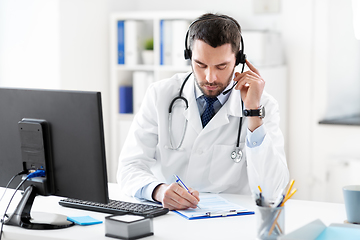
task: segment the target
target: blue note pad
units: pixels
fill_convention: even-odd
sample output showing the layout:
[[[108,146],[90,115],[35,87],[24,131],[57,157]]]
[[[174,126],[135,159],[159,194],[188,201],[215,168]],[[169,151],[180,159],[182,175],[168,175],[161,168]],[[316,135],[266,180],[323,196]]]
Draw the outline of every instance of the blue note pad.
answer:
[[[67,217],[67,220],[75,223],[79,225],[88,225],[101,224],[102,222],[102,221],[95,219],[89,216],[80,216],[78,217]]]
[[[353,240],[359,240],[360,238],[360,228],[343,227],[339,226],[329,226],[315,239],[318,240],[336,240],[340,239]]]

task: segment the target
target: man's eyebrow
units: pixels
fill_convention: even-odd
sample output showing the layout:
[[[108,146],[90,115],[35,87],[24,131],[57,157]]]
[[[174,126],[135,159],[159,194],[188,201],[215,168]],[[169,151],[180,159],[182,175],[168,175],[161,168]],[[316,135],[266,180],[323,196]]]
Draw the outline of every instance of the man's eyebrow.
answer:
[[[225,65],[229,64],[229,61],[227,61],[223,62],[215,65],[218,66]],[[203,63],[200,61],[196,59],[194,59],[195,62],[199,64],[205,65],[207,64]]]
[[[195,62],[199,64],[205,65],[207,64],[205,64],[200,61],[196,59],[194,59]]]

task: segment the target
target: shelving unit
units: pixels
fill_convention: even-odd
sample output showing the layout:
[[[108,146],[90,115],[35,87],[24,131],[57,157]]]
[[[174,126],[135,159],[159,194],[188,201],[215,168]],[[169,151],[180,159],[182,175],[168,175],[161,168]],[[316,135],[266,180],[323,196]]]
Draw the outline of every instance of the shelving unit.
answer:
[[[111,131],[111,143],[109,144],[111,153],[109,171],[110,172],[109,181],[114,182],[116,174],[118,157],[120,152],[129,127],[133,118],[133,114],[119,114],[119,87],[123,85],[132,85],[132,77],[133,73],[138,71],[152,74],[152,81],[156,81],[170,77],[176,73],[183,72],[187,72],[191,70],[190,65],[186,65],[185,59],[183,66],[177,65],[160,65],[161,43],[161,21],[175,21],[180,20],[187,21],[187,26],[196,18],[205,12],[197,11],[154,11],[144,12],[138,11],[136,12],[128,12],[113,14],[110,19],[110,99],[111,107],[110,111]],[[122,64],[118,64],[118,22],[123,21],[125,22],[130,20],[142,23],[144,27],[140,34],[140,39],[152,37],[154,44],[154,64],[143,64],[141,60],[136,64]],[[174,42],[182,42],[176,50],[183,52],[186,32],[185,28],[183,32],[177,34],[181,39],[176,38]],[[125,46],[126,49],[126,41]]]

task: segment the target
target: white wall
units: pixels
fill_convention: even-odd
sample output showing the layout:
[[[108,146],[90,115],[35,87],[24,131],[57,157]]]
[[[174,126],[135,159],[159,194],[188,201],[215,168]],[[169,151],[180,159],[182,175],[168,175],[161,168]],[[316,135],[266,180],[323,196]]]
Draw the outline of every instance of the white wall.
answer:
[[[294,197],[300,199],[309,199],[310,195],[310,184],[309,179],[311,179],[311,141],[312,137],[311,126],[311,111],[312,95],[311,87],[312,83],[313,57],[313,19],[314,17],[312,0],[306,0],[302,1],[282,1],[282,32],[284,39],[286,62],[289,74],[288,77],[289,83],[288,94],[289,98],[288,135],[288,161],[291,178],[295,179],[298,191]]]
[[[0,0],[0,85],[4,86],[34,88],[59,88],[60,76],[59,58],[60,54],[59,47],[59,34],[58,30],[59,24],[58,0],[35,0],[31,1],[25,0]]]
[[[110,119],[109,72],[109,62],[108,51],[109,35],[108,26],[109,22],[108,17],[108,6],[104,0],[60,0],[58,9],[60,17],[60,26],[58,30],[60,38],[60,58],[59,56],[61,78],[60,85],[61,89],[93,91],[100,91],[102,95],[102,101],[104,122],[107,165],[110,166],[110,150],[108,146],[110,145]]]

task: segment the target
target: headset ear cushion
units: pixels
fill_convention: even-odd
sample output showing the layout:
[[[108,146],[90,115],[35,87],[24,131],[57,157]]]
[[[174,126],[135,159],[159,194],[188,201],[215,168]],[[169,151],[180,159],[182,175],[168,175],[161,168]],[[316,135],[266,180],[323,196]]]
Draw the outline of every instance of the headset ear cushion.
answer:
[[[185,49],[184,52],[184,56],[186,60],[189,59],[191,59],[192,55],[192,51],[188,49]]]
[[[246,62],[246,56],[243,52],[243,50],[241,50],[237,53],[236,58],[236,64],[234,65],[237,65],[241,63],[241,64],[245,64]]]

